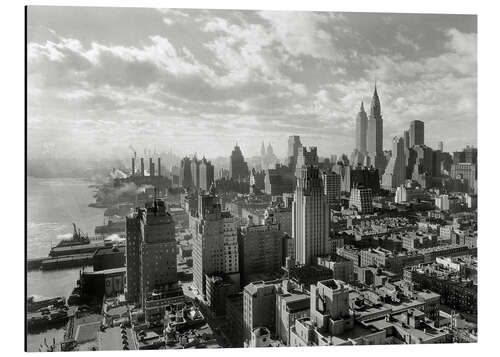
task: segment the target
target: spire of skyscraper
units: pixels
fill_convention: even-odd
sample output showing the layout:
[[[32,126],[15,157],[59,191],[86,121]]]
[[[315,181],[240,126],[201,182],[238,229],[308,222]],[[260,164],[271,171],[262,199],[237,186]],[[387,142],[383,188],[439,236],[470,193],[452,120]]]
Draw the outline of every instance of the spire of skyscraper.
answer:
[[[373,95],[371,103],[371,108],[370,115],[372,118],[376,118],[381,117],[381,109],[379,97],[377,91],[376,82]]]
[[[360,108],[360,112],[365,112],[364,108],[364,104],[362,100]]]

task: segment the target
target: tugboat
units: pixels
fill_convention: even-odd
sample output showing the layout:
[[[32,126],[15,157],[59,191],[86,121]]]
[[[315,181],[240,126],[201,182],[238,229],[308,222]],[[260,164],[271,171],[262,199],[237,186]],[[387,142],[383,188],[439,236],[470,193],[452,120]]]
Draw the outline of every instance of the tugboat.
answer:
[[[56,248],[61,247],[65,247],[77,245],[88,244],[90,243],[90,239],[88,238],[88,234],[84,235],[82,233],[80,229],[78,229],[75,223],[71,223],[73,224],[74,232],[72,238],[69,239],[65,239],[59,242],[56,246]]]

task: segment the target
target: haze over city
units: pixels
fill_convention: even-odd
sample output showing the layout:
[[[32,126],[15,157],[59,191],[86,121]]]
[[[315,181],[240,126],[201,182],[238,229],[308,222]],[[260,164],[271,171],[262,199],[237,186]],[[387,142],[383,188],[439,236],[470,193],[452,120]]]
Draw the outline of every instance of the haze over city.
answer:
[[[300,134],[303,144],[318,146],[318,155],[327,156],[334,153],[351,152],[354,146],[355,119],[362,100],[368,109],[376,80],[384,121],[384,149],[390,149],[392,136],[401,134],[412,120],[423,120],[426,125],[426,144],[433,147],[446,135],[445,151],[459,150],[468,144],[477,145],[476,113],[477,107],[477,25],[475,16],[448,15],[444,17],[436,15],[239,11],[205,10],[166,10],[135,8],[112,8],[32,7],[29,15],[27,55],[28,59],[28,157],[57,152],[59,156],[87,158],[92,156],[111,157],[130,155],[129,143],[141,150],[145,147],[168,151],[171,146],[178,155],[197,153],[210,157],[228,156],[237,141],[245,156],[258,155],[262,141],[271,142],[278,157],[286,156],[287,135]]]

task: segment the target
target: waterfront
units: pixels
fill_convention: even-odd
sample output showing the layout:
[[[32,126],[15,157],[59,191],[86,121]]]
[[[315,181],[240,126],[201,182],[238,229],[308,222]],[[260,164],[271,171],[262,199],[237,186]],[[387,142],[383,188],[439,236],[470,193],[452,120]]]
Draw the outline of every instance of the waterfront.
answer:
[[[94,190],[88,186],[93,182],[81,179],[41,179],[28,177],[27,214],[27,250],[28,258],[47,256],[51,246],[56,244],[59,240],[71,236],[73,229],[72,224],[74,221],[83,232],[93,236],[95,226],[103,222],[104,209],[88,207],[89,203],[94,202]],[[27,296],[34,295],[44,297],[63,296],[68,297],[76,283],[80,268],[53,271],[32,271],[27,273]],[[28,334],[28,351],[38,351],[39,346],[47,339],[47,343],[51,344],[54,337],[60,343],[64,332],[64,328],[48,330],[37,334]]]

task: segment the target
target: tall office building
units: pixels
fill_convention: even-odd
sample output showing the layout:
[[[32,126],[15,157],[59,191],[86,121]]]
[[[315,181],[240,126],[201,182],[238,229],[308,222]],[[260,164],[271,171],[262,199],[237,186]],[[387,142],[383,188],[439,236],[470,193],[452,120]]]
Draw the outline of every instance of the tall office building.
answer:
[[[201,192],[198,196],[198,208],[197,217],[193,217],[193,221],[195,234],[193,238],[193,282],[200,294],[205,295],[205,283],[207,274],[218,274],[223,272],[225,263],[224,258],[224,221],[222,216],[222,212],[218,197],[213,192],[205,194]]]
[[[193,282],[200,294],[206,295],[206,276],[223,274],[228,276],[235,284],[239,286],[239,281],[237,237],[237,221],[227,212],[223,212],[218,198],[215,193],[213,184],[208,193],[200,193],[198,197],[198,209],[195,217],[191,217],[195,234],[193,240]]]
[[[200,162],[195,155],[191,161],[191,168],[192,182],[191,187],[197,191],[200,187]]]
[[[288,166],[294,169],[296,164],[299,147],[303,146],[302,145],[299,136],[289,136],[288,143],[288,149],[287,153],[288,161]]]
[[[280,274],[283,258],[283,237],[278,224],[268,223],[261,225],[249,225],[241,229],[239,249],[240,247],[240,266],[241,278],[244,285],[249,283],[254,280],[259,280],[251,277],[264,274],[271,275]]]
[[[367,145],[368,154],[370,155],[373,166],[377,168],[380,174],[383,174],[385,167],[385,163],[386,163],[383,150],[383,121],[381,113],[381,107],[376,85],[375,86],[374,93],[372,98],[370,110],[370,114],[368,122]]]
[[[443,141],[439,141],[438,144],[438,150],[442,152],[443,152]]]
[[[191,170],[191,161],[188,157],[184,157],[181,162],[180,177],[180,185],[184,188],[188,188],[192,187],[192,182],[193,182]]]
[[[341,175],[335,172],[323,172],[322,177],[323,179],[324,191],[328,204],[331,205],[336,204],[340,202],[341,186]]]
[[[177,251],[175,237],[175,224],[173,218],[166,210],[163,200],[156,200],[153,202],[146,204],[146,213],[142,228],[143,232],[143,238],[141,246],[141,262],[142,304],[145,308],[147,301],[153,292],[159,292],[167,290],[169,286],[177,282]]]
[[[249,171],[248,166],[244,159],[244,157],[237,143],[231,154],[230,159],[229,172],[230,170],[230,178],[238,180],[245,179],[249,178]]]
[[[368,122],[368,118],[364,108],[363,101],[361,104],[360,110],[356,118],[356,133],[355,140],[356,144],[355,148],[363,155],[365,155],[367,151],[367,138]]]
[[[200,190],[208,191],[214,181],[214,167],[209,160],[208,162],[205,157],[203,157],[199,165],[199,186]]]
[[[166,211],[164,201],[157,199],[155,201],[147,203],[144,208],[139,208],[131,215],[126,218],[126,255],[127,277],[127,290],[126,297],[129,302],[144,306],[148,298],[153,292],[164,291],[171,285],[177,283],[177,264],[176,257],[175,224],[171,215]]]
[[[424,145],[424,122],[417,120],[415,120],[410,123],[410,134],[409,132],[410,138],[410,147],[412,147],[416,145]]]
[[[406,179],[405,152],[404,141],[402,137],[398,136],[393,138],[392,155],[390,159],[384,174],[382,178],[382,186],[388,190],[395,189],[399,186],[404,183]]]
[[[303,167],[301,175],[297,179],[297,186],[295,191],[292,209],[292,235],[295,240],[296,252],[296,262],[300,264],[312,264],[317,256],[327,254],[328,250],[329,222],[329,206],[324,191],[323,182],[318,168],[313,166]]]
[[[128,302],[132,304],[140,305],[142,298],[141,300],[140,260],[141,262],[140,251],[142,239],[142,227],[145,214],[145,210],[142,208],[138,208],[133,215],[126,217],[126,252],[125,256],[126,262],[126,288],[125,295]]]

